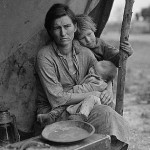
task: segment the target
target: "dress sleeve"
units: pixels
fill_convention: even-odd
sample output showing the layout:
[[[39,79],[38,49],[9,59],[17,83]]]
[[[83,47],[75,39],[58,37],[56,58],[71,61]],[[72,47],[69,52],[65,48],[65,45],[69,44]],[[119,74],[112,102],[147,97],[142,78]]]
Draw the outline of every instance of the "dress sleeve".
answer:
[[[55,63],[52,58],[49,58],[45,56],[39,55],[38,54],[37,61],[37,71],[42,85],[46,94],[48,100],[52,107],[53,108],[63,105],[68,101],[69,101],[70,97],[71,97],[71,93],[68,93],[64,91],[62,86],[60,82],[58,81],[58,77],[56,69],[56,67]]]
[[[99,84],[93,83],[92,82],[86,83],[82,83],[84,84],[74,86],[73,89],[72,89],[69,91],[67,92],[69,92],[72,93],[70,92],[75,93],[85,93],[94,91],[98,91],[101,92],[106,89],[107,85],[108,84],[102,81],[100,81]]]

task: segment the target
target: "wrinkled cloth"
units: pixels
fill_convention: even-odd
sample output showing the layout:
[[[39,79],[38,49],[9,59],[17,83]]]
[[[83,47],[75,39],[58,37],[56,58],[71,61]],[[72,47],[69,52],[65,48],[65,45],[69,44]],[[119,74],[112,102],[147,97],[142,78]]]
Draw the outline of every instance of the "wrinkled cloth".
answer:
[[[107,87],[107,83],[102,80],[98,75],[94,74],[90,74],[86,75],[84,79],[77,85],[75,85],[72,89],[67,92],[72,93],[85,93],[94,91],[98,91],[100,92],[104,91]],[[89,78],[94,78],[94,80],[97,80],[97,83],[96,83],[89,81],[91,82],[87,82]]]
[[[93,52],[95,56],[98,61],[107,60],[112,62],[117,68],[119,65],[119,61],[120,57],[119,50],[116,48],[110,45],[101,39],[100,38],[96,38],[96,46],[94,48],[90,48],[92,52]]]
[[[73,87],[74,88],[70,90],[67,92],[76,93],[85,93],[94,91],[98,91],[101,92],[106,89],[107,85],[107,83],[105,82],[92,72],[92,74],[90,73],[86,76],[85,77],[80,83],[80,85],[77,85]],[[97,97],[93,96],[91,96],[86,99],[85,99],[81,102],[77,104],[68,106],[67,109],[68,113],[73,114],[80,113],[86,116],[87,118],[89,114],[92,109],[93,109],[94,105],[98,104],[99,105],[101,104],[101,100]],[[97,84],[90,82],[86,83],[86,80],[90,79],[92,77],[96,78],[94,79],[100,82],[97,83],[99,84]],[[112,102],[108,105],[113,108],[114,108],[114,103]]]
[[[105,105],[95,105],[95,106],[92,110],[88,118],[88,120],[87,122],[92,124],[95,127],[96,131],[94,132],[104,134],[112,136],[114,136],[119,140],[123,142],[128,143],[129,137],[129,128],[128,123],[123,117],[110,107]]]
[[[94,91],[98,91],[101,92],[106,89],[107,85],[107,83],[106,83],[101,79],[100,78],[100,77],[93,73],[89,73],[80,83],[80,84],[75,86],[70,90],[67,92],[74,93],[85,93]],[[85,99],[81,102],[77,104],[68,106],[67,109],[68,113],[70,114],[74,114],[79,113],[85,115],[87,118],[90,112],[93,108],[93,106],[97,104],[101,104],[100,98],[99,98],[95,96],[89,96],[89,97]],[[87,80],[91,78],[91,77],[98,81],[97,83],[90,82]]]

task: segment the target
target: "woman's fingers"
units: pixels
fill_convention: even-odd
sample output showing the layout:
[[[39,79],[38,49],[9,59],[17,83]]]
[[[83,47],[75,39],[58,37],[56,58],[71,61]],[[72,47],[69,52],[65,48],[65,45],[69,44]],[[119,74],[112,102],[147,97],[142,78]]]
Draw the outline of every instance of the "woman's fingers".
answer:
[[[109,99],[109,95],[107,91],[106,90],[102,92],[100,96],[101,99],[103,104],[105,104],[107,100],[108,97]]]
[[[109,92],[105,90],[105,91],[102,92],[100,98],[101,98],[102,104],[108,105],[109,104],[112,102],[112,96],[108,93]]]
[[[109,105],[113,100],[111,96],[110,96],[107,98],[106,105]]]
[[[102,100],[102,102],[106,92],[106,90],[102,92],[100,96],[100,97]]]

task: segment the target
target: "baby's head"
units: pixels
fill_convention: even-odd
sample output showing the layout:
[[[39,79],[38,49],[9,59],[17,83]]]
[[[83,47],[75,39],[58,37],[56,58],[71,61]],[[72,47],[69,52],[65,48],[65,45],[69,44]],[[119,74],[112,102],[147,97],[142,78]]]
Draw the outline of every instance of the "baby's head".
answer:
[[[97,67],[96,71],[99,76],[105,81],[107,82],[112,81],[115,77],[117,73],[117,68],[112,62],[108,61],[104,61],[106,60],[102,61],[99,61]]]

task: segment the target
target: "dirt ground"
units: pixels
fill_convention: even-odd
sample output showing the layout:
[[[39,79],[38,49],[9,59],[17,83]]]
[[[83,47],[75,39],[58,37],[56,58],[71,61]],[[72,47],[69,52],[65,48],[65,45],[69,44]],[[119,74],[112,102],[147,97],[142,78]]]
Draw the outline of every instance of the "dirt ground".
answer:
[[[126,88],[125,101],[124,113],[124,117],[128,120],[132,130],[130,138],[130,150],[150,150],[150,66],[150,58],[149,60],[150,52],[150,48],[149,50],[150,45],[149,40],[150,42],[150,34],[141,35],[137,34],[139,35],[131,35],[130,38],[131,43],[134,49],[134,53],[132,57],[130,58],[129,59],[127,66]]]
[[[125,92],[124,103],[124,116],[127,120],[129,123],[131,129],[129,150],[150,150],[150,66],[150,34],[130,34],[130,42],[134,50],[134,54],[128,59],[127,63]],[[106,33],[102,38],[104,39],[115,46],[118,46],[119,37],[119,33]]]

